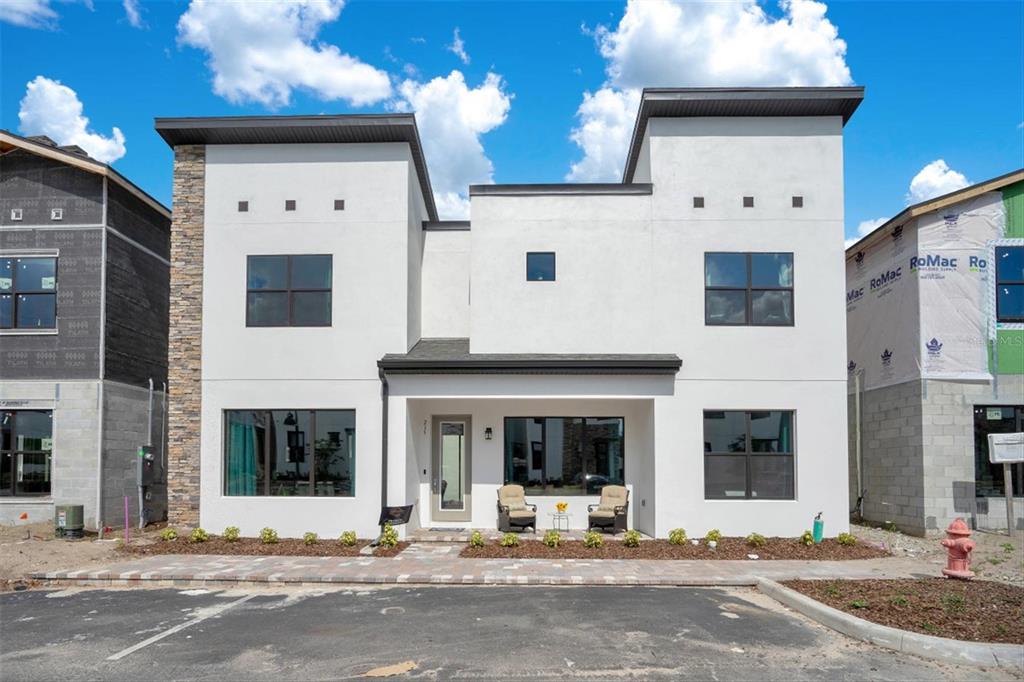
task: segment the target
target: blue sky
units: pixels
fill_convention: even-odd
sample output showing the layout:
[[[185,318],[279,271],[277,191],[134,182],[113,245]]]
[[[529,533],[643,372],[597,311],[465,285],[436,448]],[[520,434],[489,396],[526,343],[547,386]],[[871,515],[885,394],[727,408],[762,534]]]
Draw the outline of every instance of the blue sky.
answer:
[[[645,85],[859,84],[867,88],[866,99],[846,129],[846,223],[848,236],[899,211],[908,201],[1008,172],[1024,164],[1024,2],[841,2],[743,3],[673,6],[667,2],[472,3],[446,2],[259,3],[255,5],[135,1],[55,2],[22,0],[23,12],[0,8],[0,127],[28,134],[44,132],[87,146],[165,204],[170,204],[171,153],[153,130],[154,116],[327,113],[417,110],[439,200],[451,216],[464,209],[464,186],[470,182],[550,182],[616,179],[633,120],[636,89]]]

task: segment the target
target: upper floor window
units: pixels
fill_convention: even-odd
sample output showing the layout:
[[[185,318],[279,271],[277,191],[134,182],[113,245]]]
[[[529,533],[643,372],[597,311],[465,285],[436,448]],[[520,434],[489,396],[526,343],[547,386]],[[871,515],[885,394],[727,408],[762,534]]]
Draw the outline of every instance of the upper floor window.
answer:
[[[996,275],[996,295],[997,317],[998,322],[1024,323],[1024,247],[1018,246],[995,247]]]
[[[0,259],[0,329],[56,329],[57,257],[8,257]]]
[[[555,264],[556,260],[555,253],[551,252],[531,252],[527,254],[527,281],[555,281]]]
[[[303,327],[330,326],[332,318],[332,255],[274,255],[270,256],[249,256],[247,270],[247,300],[246,325],[250,327],[267,327],[286,326]]]
[[[794,324],[793,303],[793,253],[705,253],[705,320],[707,325],[787,326]]]
[[[704,477],[705,499],[794,499],[793,411],[711,411],[704,411]]]

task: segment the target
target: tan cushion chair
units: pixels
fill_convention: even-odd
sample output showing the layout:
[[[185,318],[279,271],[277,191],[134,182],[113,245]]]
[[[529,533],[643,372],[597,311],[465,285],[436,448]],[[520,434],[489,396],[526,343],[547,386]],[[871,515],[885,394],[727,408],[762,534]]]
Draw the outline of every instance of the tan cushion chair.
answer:
[[[525,492],[522,486],[515,484],[508,484],[499,488],[497,492],[498,526],[499,531],[506,532],[511,532],[514,527],[521,530],[528,527],[536,528],[536,505],[528,504],[525,499]]]
[[[625,531],[627,527],[628,497],[629,492],[626,487],[618,485],[607,485],[602,488],[600,502],[596,505],[588,505],[588,524],[590,528],[612,529],[614,533]]]

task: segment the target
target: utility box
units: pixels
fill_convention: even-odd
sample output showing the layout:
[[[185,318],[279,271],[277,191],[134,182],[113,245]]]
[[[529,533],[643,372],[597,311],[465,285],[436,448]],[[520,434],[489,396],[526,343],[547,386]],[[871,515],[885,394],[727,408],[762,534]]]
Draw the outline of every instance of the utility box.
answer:
[[[84,531],[84,509],[83,505],[56,505],[55,509],[54,526],[57,537],[72,538],[79,538],[83,537]]]
[[[162,473],[160,463],[154,454],[152,446],[140,446],[138,450],[137,467],[137,485],[144,487],[148,487],[160,482]]]

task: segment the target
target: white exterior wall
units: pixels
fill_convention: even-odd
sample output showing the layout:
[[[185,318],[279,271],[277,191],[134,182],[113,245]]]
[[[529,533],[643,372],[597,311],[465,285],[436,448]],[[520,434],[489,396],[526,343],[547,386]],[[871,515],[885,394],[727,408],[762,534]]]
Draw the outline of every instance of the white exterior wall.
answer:
[[[427,338],[470,337],[470,245],[471,235],[469,231],[428,231],[422,233],[424,240],[422,270],[422,337]]]
[[[268,525],[284,537],[296,537],[309,530],[326,537],[351,529],[364,538],[376,535],[380,498],[381,404],[376,362],[384,353],[404,353],[419,336],[419,276],[422,197],[408,197],[410,189],[418,190],[408,144],[325,144],[321,145],[212,145],[207,147],[203,303],[203,371],[200,523],[214,533],[236,524],[248,536]],[[231,409],[354,409],[356,413],[356,472],[354,497],[230,497],[223,495],[223,411]],[[322,328],[247,328],[244,321],[247,255],[332,254],[332,326]],[[296,212],[284,212],[285,199],[297,200]],[[237,213],[238,200],[249,200],[248,213]],[[345,199],[345,211],[333,211],[334,199]]]

